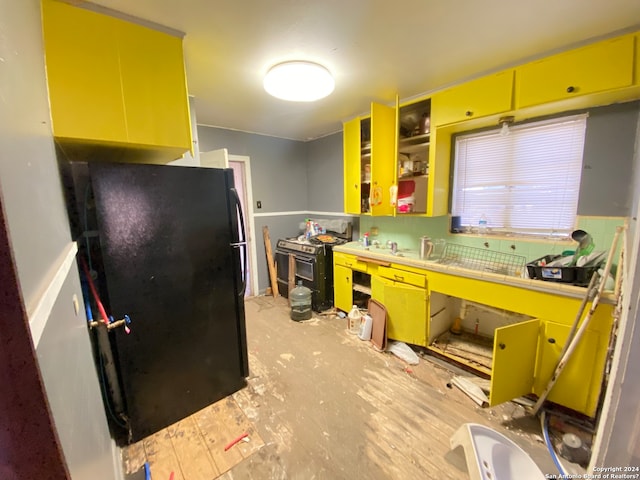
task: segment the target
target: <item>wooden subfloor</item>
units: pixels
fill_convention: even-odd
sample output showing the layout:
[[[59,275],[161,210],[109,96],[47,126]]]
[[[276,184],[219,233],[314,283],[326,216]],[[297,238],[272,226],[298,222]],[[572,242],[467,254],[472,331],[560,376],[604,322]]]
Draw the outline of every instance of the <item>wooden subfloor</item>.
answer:
[[[462,449],[450,450],[449,438],[463,423],[472,422],[488,426],[506,435],[523,448],[545,473],[557,473],[543,442],[538,419],[527,415],[522,407],[513,403],[482,409],[456,387],[447,387],[455,373],[447,365],[428,357],[421,357],[419,365],[411,366],[389,353],[376,352],[369,344],[346,332],[346,321],[335,317],[314,316],[310,321],[296,322],[289,319],[286,299],[262,296],[246,300],[246,310],[250,373],[247,387],[227,399],[123,451],[125,463],[132,472],[146,460],[157,462],[152,469],[153,480],[168,479],[172,470],[175,480],[231,479],[456,479],[469,478]],[[228,441],[244,431],[249,432],[250,441],[229,449],[235,460],[226,461],[223,450]],[[216,406],[234,413],[214,412]],[[175,440],[187,437],[187,444]],[[197,416],[208,416],[208,423]]]

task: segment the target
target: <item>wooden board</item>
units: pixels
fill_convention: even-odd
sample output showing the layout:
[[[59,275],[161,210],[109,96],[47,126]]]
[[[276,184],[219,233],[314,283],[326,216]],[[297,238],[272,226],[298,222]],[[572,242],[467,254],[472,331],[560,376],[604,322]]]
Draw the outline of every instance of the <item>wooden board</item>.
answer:
[[[387,338],[386,337],[386,310],[384,306],[378,302],[372,299],[370,299],[368,303],[368,313],[372,318],[372,332],[371,343],[377,350],[385,350]]]
[[[440,335],[433,343],[430,348],[436,349],[444,354],[456,357],[462,362],[470,363],[470,366],[479,365],[484,367],[490,371],[492,366],[493,354],[493,340],[469,333],[463,332],[459,335],[454,335],[447,331]]]
[[[263,236],[265,245],[266,255],[267,262],[271,285],[272,293],[274,298],[279,297],[277,278],[277,273],[276,266],[274,262],[273,254],[271,244],[268,226],[263,226]]]

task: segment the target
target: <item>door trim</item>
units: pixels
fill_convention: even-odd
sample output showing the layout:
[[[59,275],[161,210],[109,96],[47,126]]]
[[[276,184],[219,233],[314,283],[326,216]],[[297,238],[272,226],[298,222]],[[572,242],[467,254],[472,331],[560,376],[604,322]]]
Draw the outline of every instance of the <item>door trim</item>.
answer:
[[[249,245],[250,257],[250,268],[249,268],[251,287],[251,292],[254,297],[258,295],[257,254],[255,236],[256,229],[255,226],[255,216],[253,206],[252,184],[251,177],[250,157],[248,156],[229,154],[228,157],[229,162],[238,162],[244,164],[244,169],[245,191],[247,203],[245,206],[247,215],[246,224],[248,228],[247,237]]]

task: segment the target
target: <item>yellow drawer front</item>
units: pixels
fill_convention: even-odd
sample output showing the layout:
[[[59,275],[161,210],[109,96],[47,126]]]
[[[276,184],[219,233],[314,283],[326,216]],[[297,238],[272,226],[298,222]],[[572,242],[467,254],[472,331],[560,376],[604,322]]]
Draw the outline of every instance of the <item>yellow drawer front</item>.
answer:
[[[426,276],[389,267],[379,266],[378,269],[378,275],[391,280],[416,286],[417,287],[426,288]]]
[[[513,70],[500,73],[480,78],[460,85],[436,94],[432,97],[432,121],[437,125],[444,125],[504,112],[512,109],[513,83]]]
[[[341,265],[349,268],[353,270],[361,271],[366,273],[368,269],[367,263],[359,260],[354,256],[337,252],[334,252],[334,263],[337,265]]]
[[[517,108],[532,106],[582,95],[631,86],[633,82],[634,42],[633,36],[630,35],[602,42],[524,65],[516,70],[516,98]]]

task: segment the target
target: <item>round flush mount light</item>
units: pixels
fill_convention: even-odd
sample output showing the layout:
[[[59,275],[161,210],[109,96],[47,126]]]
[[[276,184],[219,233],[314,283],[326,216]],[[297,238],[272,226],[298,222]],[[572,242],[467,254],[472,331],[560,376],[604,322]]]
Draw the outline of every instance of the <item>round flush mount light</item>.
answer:
[[[282,100],[304,102],[316,101],[327,96],[334,90],[335,82],[330,72],[324,67],[316,63],[305,61],[291,61],[277,64],[270,68],[265,77],[263,85],[266,91],[273,96]]]

